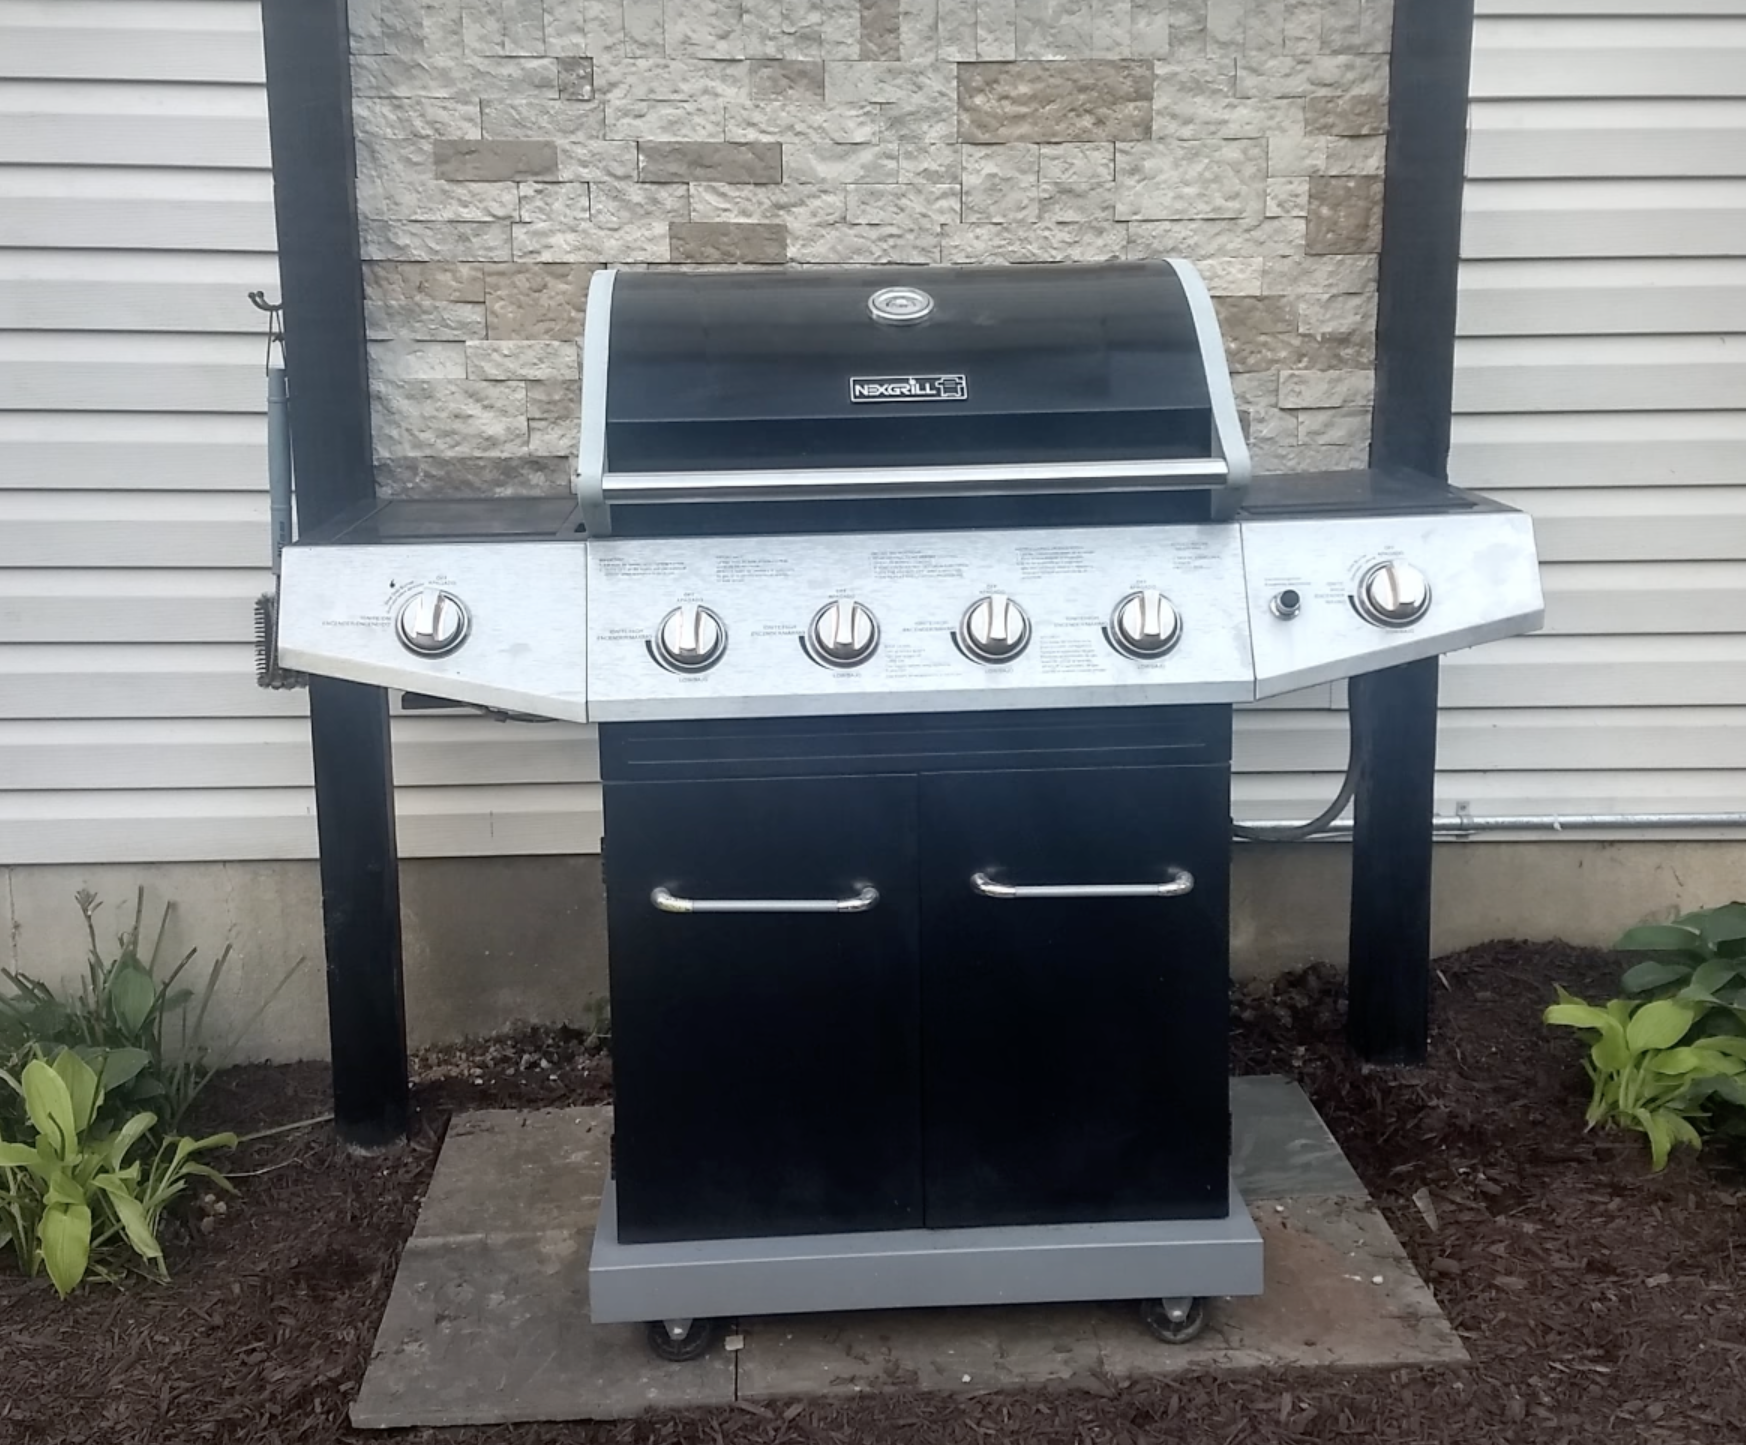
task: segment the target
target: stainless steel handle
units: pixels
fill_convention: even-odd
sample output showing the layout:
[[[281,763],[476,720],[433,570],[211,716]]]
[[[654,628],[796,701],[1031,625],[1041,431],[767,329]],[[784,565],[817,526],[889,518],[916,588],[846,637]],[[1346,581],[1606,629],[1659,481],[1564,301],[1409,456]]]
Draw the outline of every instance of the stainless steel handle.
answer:
[[[677,896],[664,887],[657,886],[650,894],[651,902],[660,911],[679,914],[702,913],[857,913],[869,910],[877,903],[880,894],[873,886],[865,886],[853,897],[836,899],[694,899]]]
[[[1172,867],[1167,869],[1168,880],[1162,883],[1125,884],[1121,883],[1016,886],[1000,883],[981,872],[973,874],[970,880],[972,888],[983,897],[1006,899],[1126,897],[1137,898],[1146,897],[1167,898],[1184,896],[1194,889],[1193,875],[1186,870]]]
[[[957,495],[966,492],[998,493],[1060,490],[1064,485],[1108,483],[1098,490],[1145,490],[1165,479],[1183,484],[1228,477],[1230,467],[1221,457],[1080,462],[1004,463],[882,468],[808,468],[698,472],[618,472],[603,476],[603,492],[613,502],[673,502],[704,495],[713,500],[734,501],[781,495],[785,500],[838,499],[844,496]]]

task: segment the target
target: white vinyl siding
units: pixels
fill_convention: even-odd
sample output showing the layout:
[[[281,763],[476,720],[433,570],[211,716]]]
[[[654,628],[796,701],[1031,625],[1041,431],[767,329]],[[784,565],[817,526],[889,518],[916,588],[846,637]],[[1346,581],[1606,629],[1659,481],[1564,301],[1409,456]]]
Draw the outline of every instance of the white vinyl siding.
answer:
[[[85,863],[314,857],[315,840],[305,697],[254,685],[253,600],[268,586],[263,320],[246,299],[250,290],[278,291],[258,6],[248,0],[0,0],[0,863]],[[424,715],[394,720],[400,845],[407,856],[589,851],[599,847],[595,747],[587,730],[564,725],[506,726],[480,718]]]
[[[1546,813],[1746,811],[1746,0],[1481,0],[1475,36],[1451,477],[1533,513],[1543,556],[1548,615],[1545,632],[1452,657],[1444,669],[1438,806],[1443,811]]]

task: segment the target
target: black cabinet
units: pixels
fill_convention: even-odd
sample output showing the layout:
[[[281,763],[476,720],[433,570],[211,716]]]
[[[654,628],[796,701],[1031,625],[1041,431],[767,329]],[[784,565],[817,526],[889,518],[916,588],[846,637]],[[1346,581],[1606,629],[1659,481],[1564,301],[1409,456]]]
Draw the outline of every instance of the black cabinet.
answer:
[[[627,1242],[916,1227],[923,1222],[921,1168],[915,1139],[920,1113],[914,787],[906,777],[609,784],[605,846],[615,1090],[614,1146],[621,1238]],[[871,885],[878,903],[862,912],[664,912],[650,900],[656,887],[697,902],[848,899]]]
[[[910,1228],[1219,1216],[1225,1212],[1229,1135],[1226,1074],[1229,710],[1212,708],[1148,710],[1148,715],[1013,714],[997,719],[826,719],[804,724],[717,724],[704,734],[671,724],[601,729],[616,1097],[615,1150],[621,1236],[626,1242]],[[1178,869],[1193,875],[1193,888],[1176,897],[990,897],[972,881],[979,873],[1003,885],[1160,884]],[[829,911],[707,911],[721,902],[800,903]],[[878,901],[860,912],[829,909],[870,886]],[[657,888],[700,910],[668,913],[651,901]]]
[[[926,1214],[932,1227],[1223,1215],[1227,1206],[1228,1116],[1226,1085],[1227,774],[1215,766],[942,774],[920,779]],[[1176,870],[1193,878],[1190,892],[1168,897],[1031,897],[1024,887],[1162,883]],[[1021,890],[1018,898],[987,896],[971,884],[977,873]]]

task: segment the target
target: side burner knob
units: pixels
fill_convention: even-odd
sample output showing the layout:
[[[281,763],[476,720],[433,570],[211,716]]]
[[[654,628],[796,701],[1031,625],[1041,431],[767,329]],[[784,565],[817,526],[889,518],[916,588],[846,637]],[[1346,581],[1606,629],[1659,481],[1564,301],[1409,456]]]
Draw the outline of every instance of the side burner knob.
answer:
[[[422,587],[401,602],[396,615],[396,633],[401,644],[412,653],[427,657],[440,657],[456,650],[466,639],[470,620],[466,607],[454,594],[437,587]]]
[[[1031,627],[1027,615],[1019,604],[1001,594],[991,594],[978,599],[965,613],[960,628],[960,638],[967,651],[979,660],[990,663],[1005,663],[1023,652],[1030,639]]]
[[[821,663],[840,668],[854,667],[866,661],[877,649],[879,638],[877,621],[871,611],[858,602],[848,599],[839,599],[828,604],[817,612],[810,623],[807,634],[808,651]]]
[[[1389,628],[1402,628],[1414,624],[1425,615],[1431,603],[1431,589],[1427,578],[1418,568],[1403,562],[1384,562],[1371,567],[1364,575],[1358,587],[1355,598],[1360,614],[1374,625]]]
[[[1111,637],[1118,649],[1134,657],[1146,659],[1160,657],[1172,650],[1180,639],[1182,628],[1180,616],[1171,602],[1160,591],[1145,589],[1128,594],[1117,605],[1111,617]]]
[[[686,603],[674,609],[663,618],[655,636],[655,648],[662,662],[675,670],[683,672],[702,672],[715,665],[724,653],[727,645],[726,630],[719,617],[709,609],[695,603]]]

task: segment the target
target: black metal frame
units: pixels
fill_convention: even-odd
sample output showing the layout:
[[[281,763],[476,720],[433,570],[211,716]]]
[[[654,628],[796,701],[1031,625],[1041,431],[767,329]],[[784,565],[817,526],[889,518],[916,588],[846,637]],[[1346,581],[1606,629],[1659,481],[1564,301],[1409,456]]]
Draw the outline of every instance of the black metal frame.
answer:
[[[299,526],[306,534],[374,494],[346,0],[263,0],[262,13],[278,246]],[[347,1143],[370,1147],[405,1137],[409,1115],[400,904],[387,698],[382,689],[315,676],[309,690],[336,1129]]]
[[[1433,488],[1445,482],[1450,444],[1459,245],[1474,8],[1472,0],[1395,0],[1379,282],[1376,386],[1371,466],[1417,472]],[[1434,657],[1355,679],[1348,694],[1358,753],[1349,950],[1349,1041],[1361,1058],[1410,1064],[1424,1060],[1428,1045],[1433,793],[1435,768],[1438,661]]]
[[[285,310],[300,524],[308,531],[373,495],[346,0],[262,0],[282,296]],[[1446,476],[1472,0],[1396,0],[1379,289],[1378,352],[1372,464],[1418,470],[1429,482]],[[403,1136],[409,1116],[398,877],[386,697],[383,690],[312,678],[310,693],[337,1129],[350,1142],[370,1145]],[[1361,739],[1351,922],[1351,1043],[1366,1058],[1411,1061],[1425,1056],[1437,663],[1432,659],[1372,675],[1352,685],[1352,708]]]

